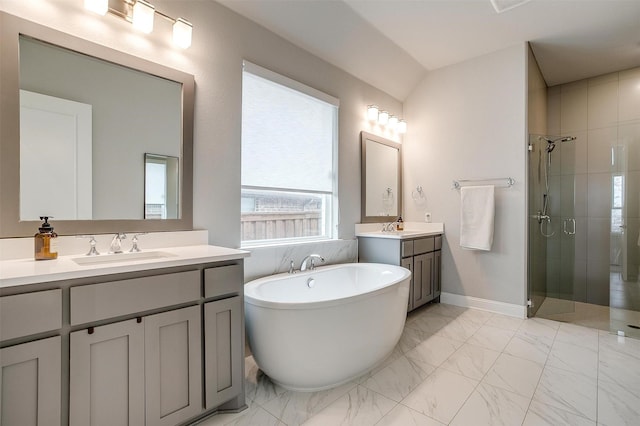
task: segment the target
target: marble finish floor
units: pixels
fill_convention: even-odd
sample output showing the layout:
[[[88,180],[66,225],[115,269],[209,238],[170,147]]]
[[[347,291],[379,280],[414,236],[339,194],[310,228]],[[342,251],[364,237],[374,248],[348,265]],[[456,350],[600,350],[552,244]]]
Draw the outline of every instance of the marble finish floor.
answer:
[[[219,414],[202,422],[200,426],[237,425],[379,425],[424,426],[447,425],[480,426],[486,425],[525,426],[553,425],[640,425],[640,341],[577,325],[536,318],[524,320],[473,309],[466,309],[444,304],[432,304],[409,315],[401,339],[391,356],[371,372],[337,388],[314,393],[292,392],[273,384],[257,367],[252,357],[246,357],[246,393],[248,409],[237,414]]]

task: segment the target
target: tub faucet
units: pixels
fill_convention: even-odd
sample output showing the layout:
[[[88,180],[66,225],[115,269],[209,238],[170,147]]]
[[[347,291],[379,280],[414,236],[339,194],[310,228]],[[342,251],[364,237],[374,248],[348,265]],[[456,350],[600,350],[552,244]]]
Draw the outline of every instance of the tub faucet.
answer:
[[[303,259],[301,263],[300,270],[301,272],[306,270],[307,268],[307,262],[311,262],[310,263],[309,269],[314,271],[315,267],[314,259],[318,259],[321,263],[325,263],[325,259],[321,256],[317,254],[312,254],[307,256]]]
[[[122,233],[117,233],[113,238],[110,245],[110,250],[109,252],[114,254],[121,253],[122,253],[122,239],[126,239],[126,234]]]

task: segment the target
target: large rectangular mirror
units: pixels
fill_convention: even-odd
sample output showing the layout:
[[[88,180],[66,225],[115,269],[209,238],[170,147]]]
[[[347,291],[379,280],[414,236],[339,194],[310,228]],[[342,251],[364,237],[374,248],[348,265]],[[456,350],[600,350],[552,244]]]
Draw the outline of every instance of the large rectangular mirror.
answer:
[[[194,79],[191,75],[86,41],[4,13],[0,13],[0,57],[1,61],[0,76],[0,135],[2,139],[0,163],[0,237],[33,235],[38,223],[38,216],[47,215],[55,217],[56,231],[63,234],[139,231],[183,230],[192,228],[192,150],[194,94]],[[169,161],[172,181],[169,203],[161,215],[148,214],[145,193],[149,186],[145,153],[153,152],[157,161],[162,158],[176,160]],[[154,187],[166,185],[166,179]]]
[[[366,132],[361,132],[361,156],[362,162],[361,167],[362,171],[361,186],[361,222],[384,222],[396,219],[402,212],[402,172],[401,167],[402,161],[400,144]]]

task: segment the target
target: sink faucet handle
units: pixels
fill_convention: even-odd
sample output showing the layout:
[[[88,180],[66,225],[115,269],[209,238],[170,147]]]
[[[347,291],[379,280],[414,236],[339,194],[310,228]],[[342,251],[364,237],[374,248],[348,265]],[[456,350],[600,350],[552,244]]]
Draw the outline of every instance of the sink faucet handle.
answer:
[[[310,269],[313,270],[315,269],[314,256],[313,258],[312,256],[311,261]],[[325,261],[326,260],[322,257],[319,257],[319,259],[320,263],[324,263]]]
[[[291,274],[295,273],[295,270],[293,258],[292,260],[291,258],[288,273]]]
[[[148,233],[144,232],[143,233],[139,233],[135,234],[134,235],[132,239],[132,246],[129,252],[141,252],[141,250],[138,246],[138,236],[146,235]]]
[[[89,239],[90,249],[88,253],[86,253],[86,256],[92,256],[101,254],[96,249],[97,242],[94,235],[79,235],[75,237],[78,238],[87,238]]]

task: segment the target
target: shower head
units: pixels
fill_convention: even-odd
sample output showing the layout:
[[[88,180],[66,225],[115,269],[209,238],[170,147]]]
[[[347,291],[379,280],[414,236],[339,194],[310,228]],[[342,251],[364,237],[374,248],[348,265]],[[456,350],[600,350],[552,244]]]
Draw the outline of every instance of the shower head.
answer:
[[[553,139],[548,138],[544,136],[539,136],[539,140],[548,142],[547,143],[546,152],[550,153],[554,150],[555,146],[556,143],[561,142],[566,142],[576,140],[576,137],[572,136],[568,136],[560,137]]]

